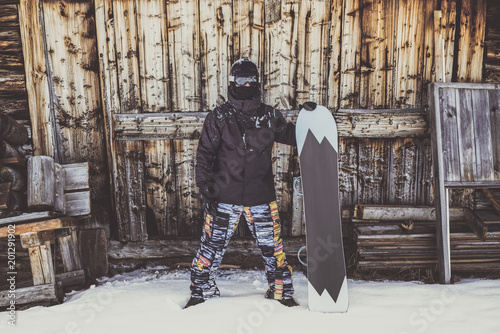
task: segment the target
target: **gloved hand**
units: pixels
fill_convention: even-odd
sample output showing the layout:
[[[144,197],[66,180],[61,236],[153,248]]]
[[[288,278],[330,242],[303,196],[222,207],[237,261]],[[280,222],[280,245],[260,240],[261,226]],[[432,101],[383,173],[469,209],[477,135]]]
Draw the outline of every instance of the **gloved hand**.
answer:
[[[199,198],[202,207],[205,212],[210,213],[214,211],[216,207],[216,201],[212,198],[204,191],[203,192],[200,188]]]
[[[308,111],[312,111],[316,109],[317,104],[315,102],[309,101],[303,104],[299,104],[299,110],[304,109]]]

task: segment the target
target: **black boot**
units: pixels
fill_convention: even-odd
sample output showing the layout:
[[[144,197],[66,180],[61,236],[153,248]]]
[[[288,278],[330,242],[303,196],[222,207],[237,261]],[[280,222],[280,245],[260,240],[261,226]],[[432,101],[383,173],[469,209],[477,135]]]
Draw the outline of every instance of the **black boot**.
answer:
[[[288,299],[284,299],[278,300],[281,304],[288,307],[292,307],[299,306],[299,304],[293,299],[295,298],[286,298]]]
[[[204,302],[205,300],[205,299],[197,297],[194,297],[192,296],[187,303],[184,308],[185,309],[189,307],[197,305]]]
[[[299,304],[293,298],[285,298],[277,300],[279,302],[283,305],[289,307],[299,306]],[[274,297],[274,292],[270,292],[269,289],[265,294],[265,298],[275,300]]]

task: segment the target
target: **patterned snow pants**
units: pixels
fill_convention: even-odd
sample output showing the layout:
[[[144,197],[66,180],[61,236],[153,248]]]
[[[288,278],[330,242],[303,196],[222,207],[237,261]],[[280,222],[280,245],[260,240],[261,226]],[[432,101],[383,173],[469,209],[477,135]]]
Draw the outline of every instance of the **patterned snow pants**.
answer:
[[[205,211],[205,219],[201,241],[201,246],[192,262],[191,271],[191,296],[208,298],[220,295],[215,282],[216,272],[222,261],[225,251],[243,213],[252,235],[256,240],[265,261],[265,271],[269,287],[265,295],[275,299],[291,298],[293,294],[292,275],[292,268],[288,265],[284,251],[281,236],[281,225],[276,201],[267,204],[249,207],[219,203],[212,214]]]

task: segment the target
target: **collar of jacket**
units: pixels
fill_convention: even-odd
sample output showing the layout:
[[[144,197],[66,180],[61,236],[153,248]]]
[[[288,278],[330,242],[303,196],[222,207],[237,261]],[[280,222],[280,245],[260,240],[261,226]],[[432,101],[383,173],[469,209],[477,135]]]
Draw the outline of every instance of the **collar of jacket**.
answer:
[[[255,97],[249,100],[240,100],[235,98],[231,92],[230,88],[228,91],[228,101],[237,111],[247,115],[251,115],[255,114],[259,107],[261,103],[260,99],[261,99],[260,93]]]

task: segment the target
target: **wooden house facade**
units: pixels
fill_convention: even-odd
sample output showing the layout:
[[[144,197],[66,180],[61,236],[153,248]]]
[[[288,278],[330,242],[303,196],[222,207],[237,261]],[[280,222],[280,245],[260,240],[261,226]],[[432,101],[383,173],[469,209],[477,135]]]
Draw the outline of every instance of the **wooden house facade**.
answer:
[[[226,99],[228,73],[232,62],[246,55],[260,66],[264,102],[282,111],[291,122],[295,120],[299,104],[311,100],[327,106],[338,121],[342,205],[373,204],[432,205],[434,200],[431,149],[427,111],[429,82],[500,82],[500,6],[493,0],[254,0],[250,1],[190,0],[165,1],[161,0],[1,0],[0,5],[0,108],[30,126],[33,155],[50,155],[60,164],[88,161],[91,167],[92,216],[81,223],[83,228],[104,228],[109,239],[126,243],[200,235],[202,221],[194,175],[197,142],[206,113]],[[300,174],[295,148],[276,144],[274,151],[275,180],[285,236],[302,235],[304,230],[292,231],[292,222],[297,215],[297,200],[292,191],[293,180]],[[453,190],[451,205],[481,206],[487,204],[483,196],[471,190]]]

